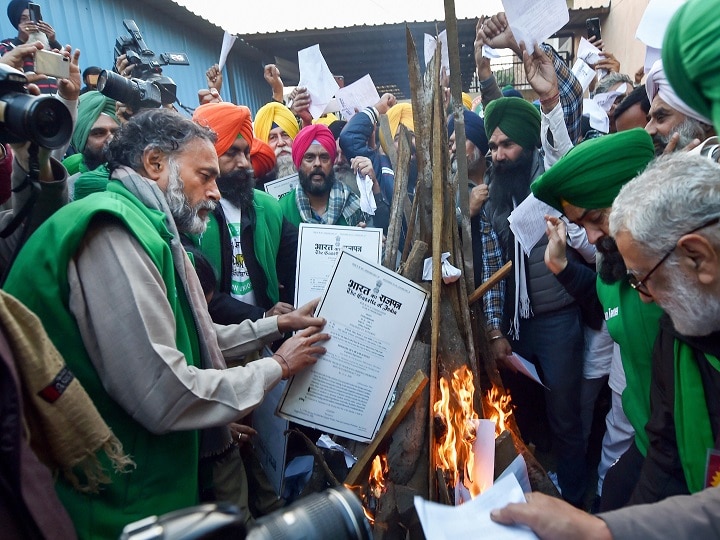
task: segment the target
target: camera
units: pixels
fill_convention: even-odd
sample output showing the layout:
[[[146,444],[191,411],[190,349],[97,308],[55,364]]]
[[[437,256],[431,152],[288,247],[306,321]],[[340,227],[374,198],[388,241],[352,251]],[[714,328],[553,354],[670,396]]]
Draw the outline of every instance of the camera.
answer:
[[[278,510],[257,520],[247,531],[237,514],[237,508],[228,504],[207,504],[171,512],[160,517],[154,516],[127,525],[120,536],[121,540],[205,540],[229,538],[255,540],[271,540],[275,539],[296,540],[311,538],[318,540],[371,540],[372,534],[360,501],[354,493],[345,487],[334,487],[319,493],[315,493],[297,501],[286,508]]]
[[[135,21],[127,18],[123,22],[131,37],[118,36],[114,49],[115,62],[120,55],[124,54],[133,67],[133,78],[129,80],[114,72],[106,70],[102,71],[98,79],[97,87],[100,92],[111,98],[126,104],[135,110],[143,108],[155,108],[176,102],[176,85],[172,78],[162,75],[162,65],[190,65],[186,53],[164,53],[157,55],[148,47]]]
[[[14,143],[30,141],[41,147],[53,149],[64,146],[71,138],[73,126],[70,113],[67,108],[62,102],[51,96],[33,96],[28,94],[25,86],[27,79],[23,73],[5,64],[0,64],[0,142],[7,143]]]

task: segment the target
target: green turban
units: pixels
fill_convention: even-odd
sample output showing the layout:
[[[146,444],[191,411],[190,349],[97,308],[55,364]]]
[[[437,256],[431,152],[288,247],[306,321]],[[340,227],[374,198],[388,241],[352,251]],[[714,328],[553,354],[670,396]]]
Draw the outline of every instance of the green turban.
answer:
[[[539,111],[530,103],[522,98],[514,97],[504,97],[492,101],[485,109],[484,121],[487,136],[489,140],[497,127],[509,138],[526,149],[533,149],[538,147],[540,143],[540,131],[541,117]]]
[[[117,118],[115,112],[115,101],[109,98],[97,91],[89,91],[80,96],[77,114],[77,118],[72,137],[72,144],[77,153],[82,153],[85,147],[88,136],[93,125],[102,113],[106,114],[111,117],[117,122]]]
[[[575,147],[532,183],[530,187],[535,197],[562,212],[562,201],[584,209],[599,209],[611,207],[622,186],[639,174],[654,157],[654,147],[651,136],[642,128],[635,128],[627,131],[616,133],[585,141]]]
[[[720,0],[690,0],[678,9],[667,28],[662,49],[662,59],[667,78],[678,96],[693,109],[704,116],[712,119],[716,130],[720,129],[720,56],[716,45],[720,39]]]

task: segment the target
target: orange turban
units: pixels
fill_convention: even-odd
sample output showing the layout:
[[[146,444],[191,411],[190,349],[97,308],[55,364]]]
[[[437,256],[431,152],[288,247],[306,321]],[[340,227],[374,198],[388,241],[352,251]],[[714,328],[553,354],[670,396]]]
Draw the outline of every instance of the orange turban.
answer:
[[[392,107],[387,111],[387,115],[390,126],[390,130],[393,136],[396,135],[400,124],[404,124],[409,131],[414,131],[414,126],[412,108],[411,103],[398,103]]]
[[[276,164],[276,157],[272,148],[265,142],[255,138],[253,142],[250,156],[255,178],[261,178],[273,170]]]
[[[333,162],[334,162],[337,152],[336,142],[332,133],[328,127],[323,124],[315,124],[304,128],[298,133],[293,142],[292,149],[292,158],[296,168],[299,169],[303,156],[311,144],[316,141],[322,145],[329,153]]]
[[[292,138],[296,136],[299,130],[298,122],[294,115],[289,108],[282,104],[277,102],[270,102],[259,109],[256,114],[254,126],[255,136],[259,139],[268,142],[270,130],[273,129],[273,123],[280,127]]]
[[[213,130],[217,135],[217,141],[214,146],[219,157],[225,154],[239,136],[246,140],[251,149],[253,145],[253,133],[251,115],[248,107],[236,105],[228,102],[204,104],[198,107],[193,114],[193,120],[197,123]]]

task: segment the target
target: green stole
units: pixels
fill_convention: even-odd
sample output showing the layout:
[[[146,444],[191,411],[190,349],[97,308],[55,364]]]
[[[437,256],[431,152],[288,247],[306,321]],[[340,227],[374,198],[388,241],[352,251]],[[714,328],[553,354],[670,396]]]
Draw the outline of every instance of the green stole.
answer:
[[[95,194],[61,208],[29,238],[12,267],[4,288],[39,316],[51,339],[88,393],[102,416],[137,464],[137,469],[125,474],[116,473],[102,451],[99,456],[112,482],[98,494],[81,494],[60,476],[56,489],[81,538],[98,537],[117,538],[125,524],[155,514],[160,514],[197,504],[198,494],[199,435],[197,431],[182,431],[160,435],[151,433],[130,417],[106,392],[84,346],[79,329],[69,309],[68,263],[75,254],[93,218],[101,215],[110,216],[120,221],[137,240],[158,269],[166,286],[167,298],[175,317],[176,346],[185,356],[189,365],[200,366],[198,339],[189,303],[181,283],[177,283],[164,212],[149,209],[119,182],[109,182],[107,192]],[[113,306],[107,305],[107,316],[112,317]],[[134,339],[119,332],[118,339]],[[108,284],[112,283],[112,276],[107,276]]]
[[[690,345],[676,339],[674,345],[675,398],[674,403],[674,415],[677,445],[686,481],[690,492],[695,493],[705,488],[705,472],[707,456],[707,450],[715,445],[712,432],[703,383],[694,350]],[[715,370],[720,371],[720,362],[717,357],[705,353],[705,358]]]

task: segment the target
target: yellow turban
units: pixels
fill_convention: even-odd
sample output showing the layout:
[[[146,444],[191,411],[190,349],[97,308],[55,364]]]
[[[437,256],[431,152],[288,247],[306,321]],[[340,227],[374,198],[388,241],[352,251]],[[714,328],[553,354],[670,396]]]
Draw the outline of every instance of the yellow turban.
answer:
[[[390,126],[390,130],[393,135],[397,134],[398,129],[400,124],[405,125],[407,129],[414,132],[414,126],[412,108],[411,104],[407,103],[398,103],[388,110],[387,115]]]
[[[339,120],[337,116],[331,112],[316,119],[312,119],[312,124],[321,124],[329,126],[334,122]]]
[[[473,103],[472,97],[468,94],[464,92],[462,92],[462,101],[465,108],[469,110],[472,110],[472,101]]]
[[[272,102],[265,105],[258,110],[255,117],[254,126],[254,133],[257,138],[267,143],[269,140],[269,134],[274,124],[282,128],[293,140],[299,131],[299,127],[295,117],[288,107],[278,102]]]

